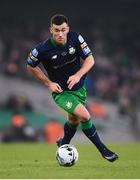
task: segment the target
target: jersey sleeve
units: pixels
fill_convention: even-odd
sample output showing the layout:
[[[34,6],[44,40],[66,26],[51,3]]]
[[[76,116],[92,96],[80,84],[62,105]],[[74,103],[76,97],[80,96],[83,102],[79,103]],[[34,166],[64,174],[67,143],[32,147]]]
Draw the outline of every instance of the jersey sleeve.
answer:
[[[40,54],[38,49],[37,48],[33,48],[35,49],[32,49],[30,53],[29,54],[29,55],[27,59],[27,64],[33,67],[36,67],[40,62]]]
[[[80,57],[83,59],[87,59],[85,58],[92,54],[92,52],[87,44],[82,36],[83,35],[77,34],[77,43],[79,51]]]

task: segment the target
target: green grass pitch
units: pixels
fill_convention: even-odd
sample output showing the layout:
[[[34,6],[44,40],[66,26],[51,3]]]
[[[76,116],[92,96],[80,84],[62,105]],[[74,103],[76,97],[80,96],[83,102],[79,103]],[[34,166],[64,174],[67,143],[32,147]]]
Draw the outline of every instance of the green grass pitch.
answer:
[[[110,179],[124,178],[129,179],[140,179],[140,143],[118,144],[110,144],[109,147],[114,150],[118,153],[120,157],[118,161],[111,163],[102,158],[99,153],[96,149],[92,144],[82,144],[84,145],[75,144],[78,150],[79,154],[79,159],[77,163],[72,167],[63,167],[59,166],[55,158],[55,153],[57,148],[56,145],[51,145],[40,143],[34,143],[28,144],[0,144],[0,178],[11,179],[11,178],[16,179],[95,179],[99,178]]]

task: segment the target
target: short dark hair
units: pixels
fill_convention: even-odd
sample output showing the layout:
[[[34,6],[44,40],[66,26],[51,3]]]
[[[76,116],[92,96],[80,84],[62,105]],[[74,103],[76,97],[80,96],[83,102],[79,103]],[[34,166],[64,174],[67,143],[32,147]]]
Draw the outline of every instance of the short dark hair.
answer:
[[[57,14],[51,17],[50,25],[55,24],[56,25],[60,25],[64,23],[67,23],[68,25],[68,18],[65,16],[61,14]]]

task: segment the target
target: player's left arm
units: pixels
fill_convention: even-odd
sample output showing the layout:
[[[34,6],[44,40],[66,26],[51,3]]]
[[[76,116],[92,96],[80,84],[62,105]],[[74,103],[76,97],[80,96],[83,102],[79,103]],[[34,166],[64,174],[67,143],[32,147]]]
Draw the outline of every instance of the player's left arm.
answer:
[[[85,59],[83,64],[79,71],[77,71],[74,75],[70,76],[67,82],[68,84],[68,88],[71,89],[72,89],[72,87],[80,81],[81,77],[87,73],[93,66],[95,62],[94,59],[93,55],[91,54],[87,57],[85,58],[87,59]]]
[[[77,49],[80,57],[84,60],[84,62],[81,67],[74,75],[70,76],[67,82],[68,84],[68,88],[71,89],[72,89],[72,87],[80,81],[81,77],[85,75],[93,66],[95,62],[94,59],[94,58],[90,49],[82,36],[83,35],[81,35],[77,33],[73,34],[75,35],[74,39],[76,44]]]

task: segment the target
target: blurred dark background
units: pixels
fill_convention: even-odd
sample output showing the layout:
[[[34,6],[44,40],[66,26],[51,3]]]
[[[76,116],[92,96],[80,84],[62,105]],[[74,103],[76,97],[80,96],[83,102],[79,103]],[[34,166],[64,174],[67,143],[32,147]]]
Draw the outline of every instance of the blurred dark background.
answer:
[[[37,1],[29,0],[22,1],[14,0],[0,0],[0,88],[0,138],[2,142],[5,129],[9,133],[13,116],[18,115],[23,115],[34,130],[34,140],[44,140],[44,133],[45,125],[53,119],[61,124],[65,122],[65,113],[60,111],[52,101],[49,93],[45,87],[44,87],[29,74],[26,69],[26,59],[31,48],[41,41],[49,37],[49,21],[51,16],[57,13],[65,14],[68,17],[71,30],[80,32],[85,38],[93,52],[96,62],[95,66],[89,73],[86,83],[89,97],[87,105],[96,125],[105,139],[109,141],[132,141],[140,139],[140,117],[139,113],[140,99],[139,93],[140,91],[140,62],[139,58],[140,40],[140,25],[139,21],[140,13],[140,0],[108,0],[104,1],[98,0],[89,0],[85,1],[75,0],[68,1],[44,0]],[[29,140],[33,140],[30,136]],[[79,131],[79,137],[81,136]]]

